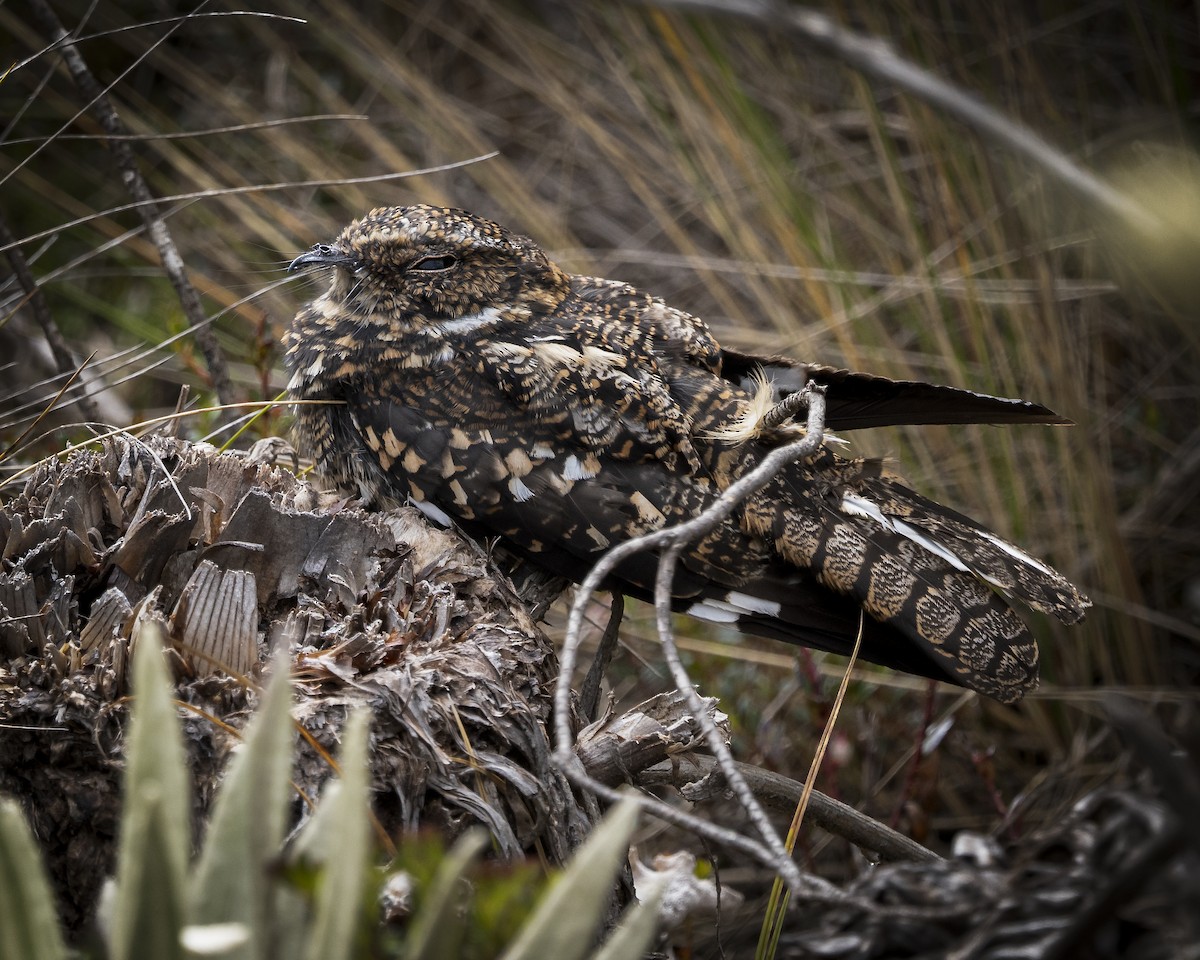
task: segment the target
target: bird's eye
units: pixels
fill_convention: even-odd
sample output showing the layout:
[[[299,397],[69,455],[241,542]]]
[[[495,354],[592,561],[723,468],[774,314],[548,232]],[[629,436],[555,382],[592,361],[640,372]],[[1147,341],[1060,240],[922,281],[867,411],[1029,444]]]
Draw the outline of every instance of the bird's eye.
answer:
[[[456,262],[456,258],[448,255],[426,257],[416,261],[409,266],[407,270],[422,272],[437,272],[447,270],[453,266]]]

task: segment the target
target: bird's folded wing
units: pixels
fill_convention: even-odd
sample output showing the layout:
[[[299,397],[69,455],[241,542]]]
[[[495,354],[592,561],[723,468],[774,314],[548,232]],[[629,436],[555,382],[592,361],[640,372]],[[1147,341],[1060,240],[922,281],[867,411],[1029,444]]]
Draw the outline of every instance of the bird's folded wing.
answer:
[[[836,432],[879,426],[953,424],[1009,424],[1032,423],[1068,425],[1073,422],[1039,404],[1019,399],[996,397],[953,387],[922,382],[897,380],[816,364],[807,364],[781,357],[762,358],[725,349],[723,353],[725,377],[751,390],[760,370],[773,385],[778,400],[800,389],[809,381],[829,386],[825,427]]]

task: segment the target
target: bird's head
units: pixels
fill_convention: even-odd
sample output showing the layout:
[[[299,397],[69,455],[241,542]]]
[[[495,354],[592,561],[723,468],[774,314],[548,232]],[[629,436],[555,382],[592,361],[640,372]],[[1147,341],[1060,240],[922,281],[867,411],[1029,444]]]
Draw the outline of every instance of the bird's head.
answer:
[[[289,272],[316,266],[332,267],[331,287],[323,300],[352,314],[360,323],[384,318],[416,328],[475,315],[486,309],[511,309],[519,314],[553,309],[567,292],[569,279],[532,241],[488,220],[458,209],[418,205],[378,208],[346,227],[332,243],[319,243],[290,263]]]

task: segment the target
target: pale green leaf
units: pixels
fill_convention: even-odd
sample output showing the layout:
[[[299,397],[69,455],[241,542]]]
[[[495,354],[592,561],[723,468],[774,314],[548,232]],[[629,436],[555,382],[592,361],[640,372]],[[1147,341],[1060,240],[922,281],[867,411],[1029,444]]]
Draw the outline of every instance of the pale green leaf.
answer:
[[[463,874],[488,844],[488,833],[483,830],[471,830],[461,836],[439,866],[427,895],[418,914],[413,918],[404,956],[408,960],[438,960],[455,956],[466,928],[457,915],[465,906]]]
[[[593,956],[591,960],[640,960],[647,954],[654,939],[659,925],[659,906],[668,884],[666,879],[644,885],[649,889],[642,890],[643,884],[639,883],[639,892],[644,893],[644,899],[627,907],[623,913],[621,919],[601,949]]]
[[[134,701],[126,749],[125,794],[118,853],[117,881],[113,904],[110,953],[113,960],[150,956],[163,960],[182,955],[179,936],[190,835],[190,787],[177,715],[157,630],[149,626],[139,633],[133,667]]]
[[[14,801],[0,798],[0,918],[0,957],[11,957],[26,960],[57,960],[66,954],[54,906],[54,898],[49,885],[40,852],[19,807]]]
[[[321,823],[321,844],[325,852],[323,875],[318,892],[314,924],[306,953],[309,960],[347,960],[353,953],[358,925],[363,916],[370,851],[370,813],[367,747],[368,743],[368,713],[358,709],[348,720],[343,730],[340,787],[333,796],[326,796],[320,806],[331,805]]]
[[[579,960],[591,945],[601,918],[609,902],[621,865],[627,857],[629,842],[636,824],[637,804],[633,799],[625,799],[608,813],[572,858],[565,872],[544,896],[512,945],[504,955],[504,960],[542,960],[551,956],[557,960]]]
[[[271,679],[258,710],[246,728],[244,742],[232,758],[215,805],[203,849],[191,882],[189,923],[200,925],[242,923],[250,933],[245,942],[222,955],[231,959],[263,957],[272,932],[267,927],[272,893],[271,866],[282,850],[290,793],[289,779],[292,759],[290,660],[285,653],[275,658]]]

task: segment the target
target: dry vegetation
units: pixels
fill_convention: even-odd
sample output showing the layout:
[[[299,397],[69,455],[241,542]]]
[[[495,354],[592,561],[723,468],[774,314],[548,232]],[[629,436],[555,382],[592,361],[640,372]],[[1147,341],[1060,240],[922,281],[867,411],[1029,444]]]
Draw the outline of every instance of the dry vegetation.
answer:
[[[1074,429],[930,428],[857,437],[860,450],[897,455],[915,486],[988,522],[1083,583],[1097,605],[1082,629],[1038,625],[1044,640],[1044,689],[1016,710],[876,670],[861,670],[818,782],[823,789],[936,845],[964,826],[1016,836],[1058,815],[1091,788],[1137,774],[1103,718],[1101,692],[1118,688],[1151,706],[1177,735],[1192,721],[1200,604],[1200,388],[1196,380],[1200,294],[1186,236],[1162,248],[1112,228],[1041,171],[913,99],[761,24],[667,13],[641,5],[465,2],[279,3],[264,7],[280,18],[222,14],[223,3],[186,22],[154,21],[169,4],[53,3],[92,68],[110,90],[231,367],[233,400],[272,400],[281,390],[278,337],[307,289],[280,283],[287,260],[373,205],[426,201],[472,208],[538,238],[568,269],[627,279],[707,318],[731,344],[1041,401],[1078,422]],[[0,209],[76,358],[92,357],[82,378],[103,420],[122,426],[173,410],[183,383],[204,403],[213,399],[208,368],[85,103],[22,6],[0,6],[5,61],[22,61],[3,80]],[[1130,191],[1174,226],[1200,221],[1199,162],[1187,146],[1199,56],[1195,10],[1115,1],[1074,14],[1072,6],[843,2],[830,11],[1021,120]],[[842,664],[684,625],[700,689],[723,700],[740,758],[803,777]],[[19,284],[0,286],[0,446],[11,469],[85,436],[78,407],[62,404],[25,434],[63,385]],[[634,610],[611,675],[617,695],[630,704],[665,685],[646,616]],[[321,186],[296,183],[398,174],[496,152],[490,159],[419,177]],[[275,407],[236,441],[287,431],[286,410]],[[181,432],[225,442],[214,415],[198,415]]]

